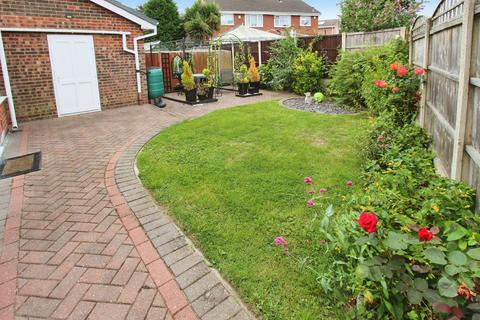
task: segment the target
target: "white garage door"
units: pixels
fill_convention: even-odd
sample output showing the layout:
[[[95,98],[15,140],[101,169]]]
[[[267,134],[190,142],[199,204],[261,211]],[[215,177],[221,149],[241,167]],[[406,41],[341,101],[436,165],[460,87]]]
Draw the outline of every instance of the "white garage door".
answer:
[[[101,110],[98,85],[93,37],[88,35],[48,35],[48,41],[57,109],[59,116],[63,116],[88,112],[97,111]]]

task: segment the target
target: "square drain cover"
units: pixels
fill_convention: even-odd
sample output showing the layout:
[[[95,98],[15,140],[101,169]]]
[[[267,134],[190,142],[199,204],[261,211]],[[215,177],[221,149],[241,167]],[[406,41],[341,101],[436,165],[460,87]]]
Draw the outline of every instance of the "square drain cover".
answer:
[[[40,165],[41,155],[40,151],[35,153],[27,154],[22,156],[1,160],[0,165],[0,179],[2,179],[16,176],[21,175],[40,170]]]

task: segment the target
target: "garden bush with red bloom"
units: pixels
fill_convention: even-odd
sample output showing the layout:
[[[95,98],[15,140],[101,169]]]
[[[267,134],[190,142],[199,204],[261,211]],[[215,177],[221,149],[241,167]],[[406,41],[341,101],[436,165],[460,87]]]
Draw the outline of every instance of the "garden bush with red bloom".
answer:
[[[331,207],[324,213],[320,230],[324,238],[322,254],[330,254],[332,267],[319,273],[318,280],[324,290],[330,293],[333,298],[351,297],[346,305],[350,307],[349,319],[480,319],[480,217],[474,214],[474,190],[465,184],[441,177],[436,173],[433,161],[434,157],[429,137],[415,122],[418,99],[418,86],[424,72],[399,62],[368,71],[366,77],[374,80],[365,83],[362,92],[372,112],[377,115],[369,131],[364,153],[366,162],[361,191],[347,195],[344,208],[336,208],[336,216]],[[307,209],[314,211],[316,216],[321,214],[315,211],[328,205],[328,198],[315,198],[316,202]]]

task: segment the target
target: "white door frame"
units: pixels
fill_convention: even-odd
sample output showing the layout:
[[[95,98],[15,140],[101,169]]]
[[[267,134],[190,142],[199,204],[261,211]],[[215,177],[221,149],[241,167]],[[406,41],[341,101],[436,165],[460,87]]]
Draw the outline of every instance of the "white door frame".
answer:
[[[92,35],[69,35],[49,34],[48,36],[47,34],[49,52],[52,75],[52,78],[54,89],[57,113],[58,117],[68,116],[101,111],[101,104],[99,86],[97,71],[95,50],[94,43]],[[54,40],[60,38],[77,38],[87,39],[91,43],[91,47],[93,51],[93,55],[94,81],[96,85],[96,104],[95,108],[87,111],[81,111],[73,113],[66,113],[62,114],[60,110],[60,100],[59,102],[61,88],[59,86],[55,72],[54,63],[52,55]]]

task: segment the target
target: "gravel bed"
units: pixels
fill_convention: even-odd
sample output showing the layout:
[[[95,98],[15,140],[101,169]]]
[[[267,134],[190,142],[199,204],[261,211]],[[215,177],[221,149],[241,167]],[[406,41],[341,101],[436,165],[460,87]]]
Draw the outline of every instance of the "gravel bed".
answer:
[[[299,110],[301,111],[312,112],[328,114],[354,114],[354,111],[335,106],[335,105],[332,101],[326,100],[319,104],[312,102],[312,104],[305,104],[305,98],[291,98],[283,101],[283,105],[291,109]]]

